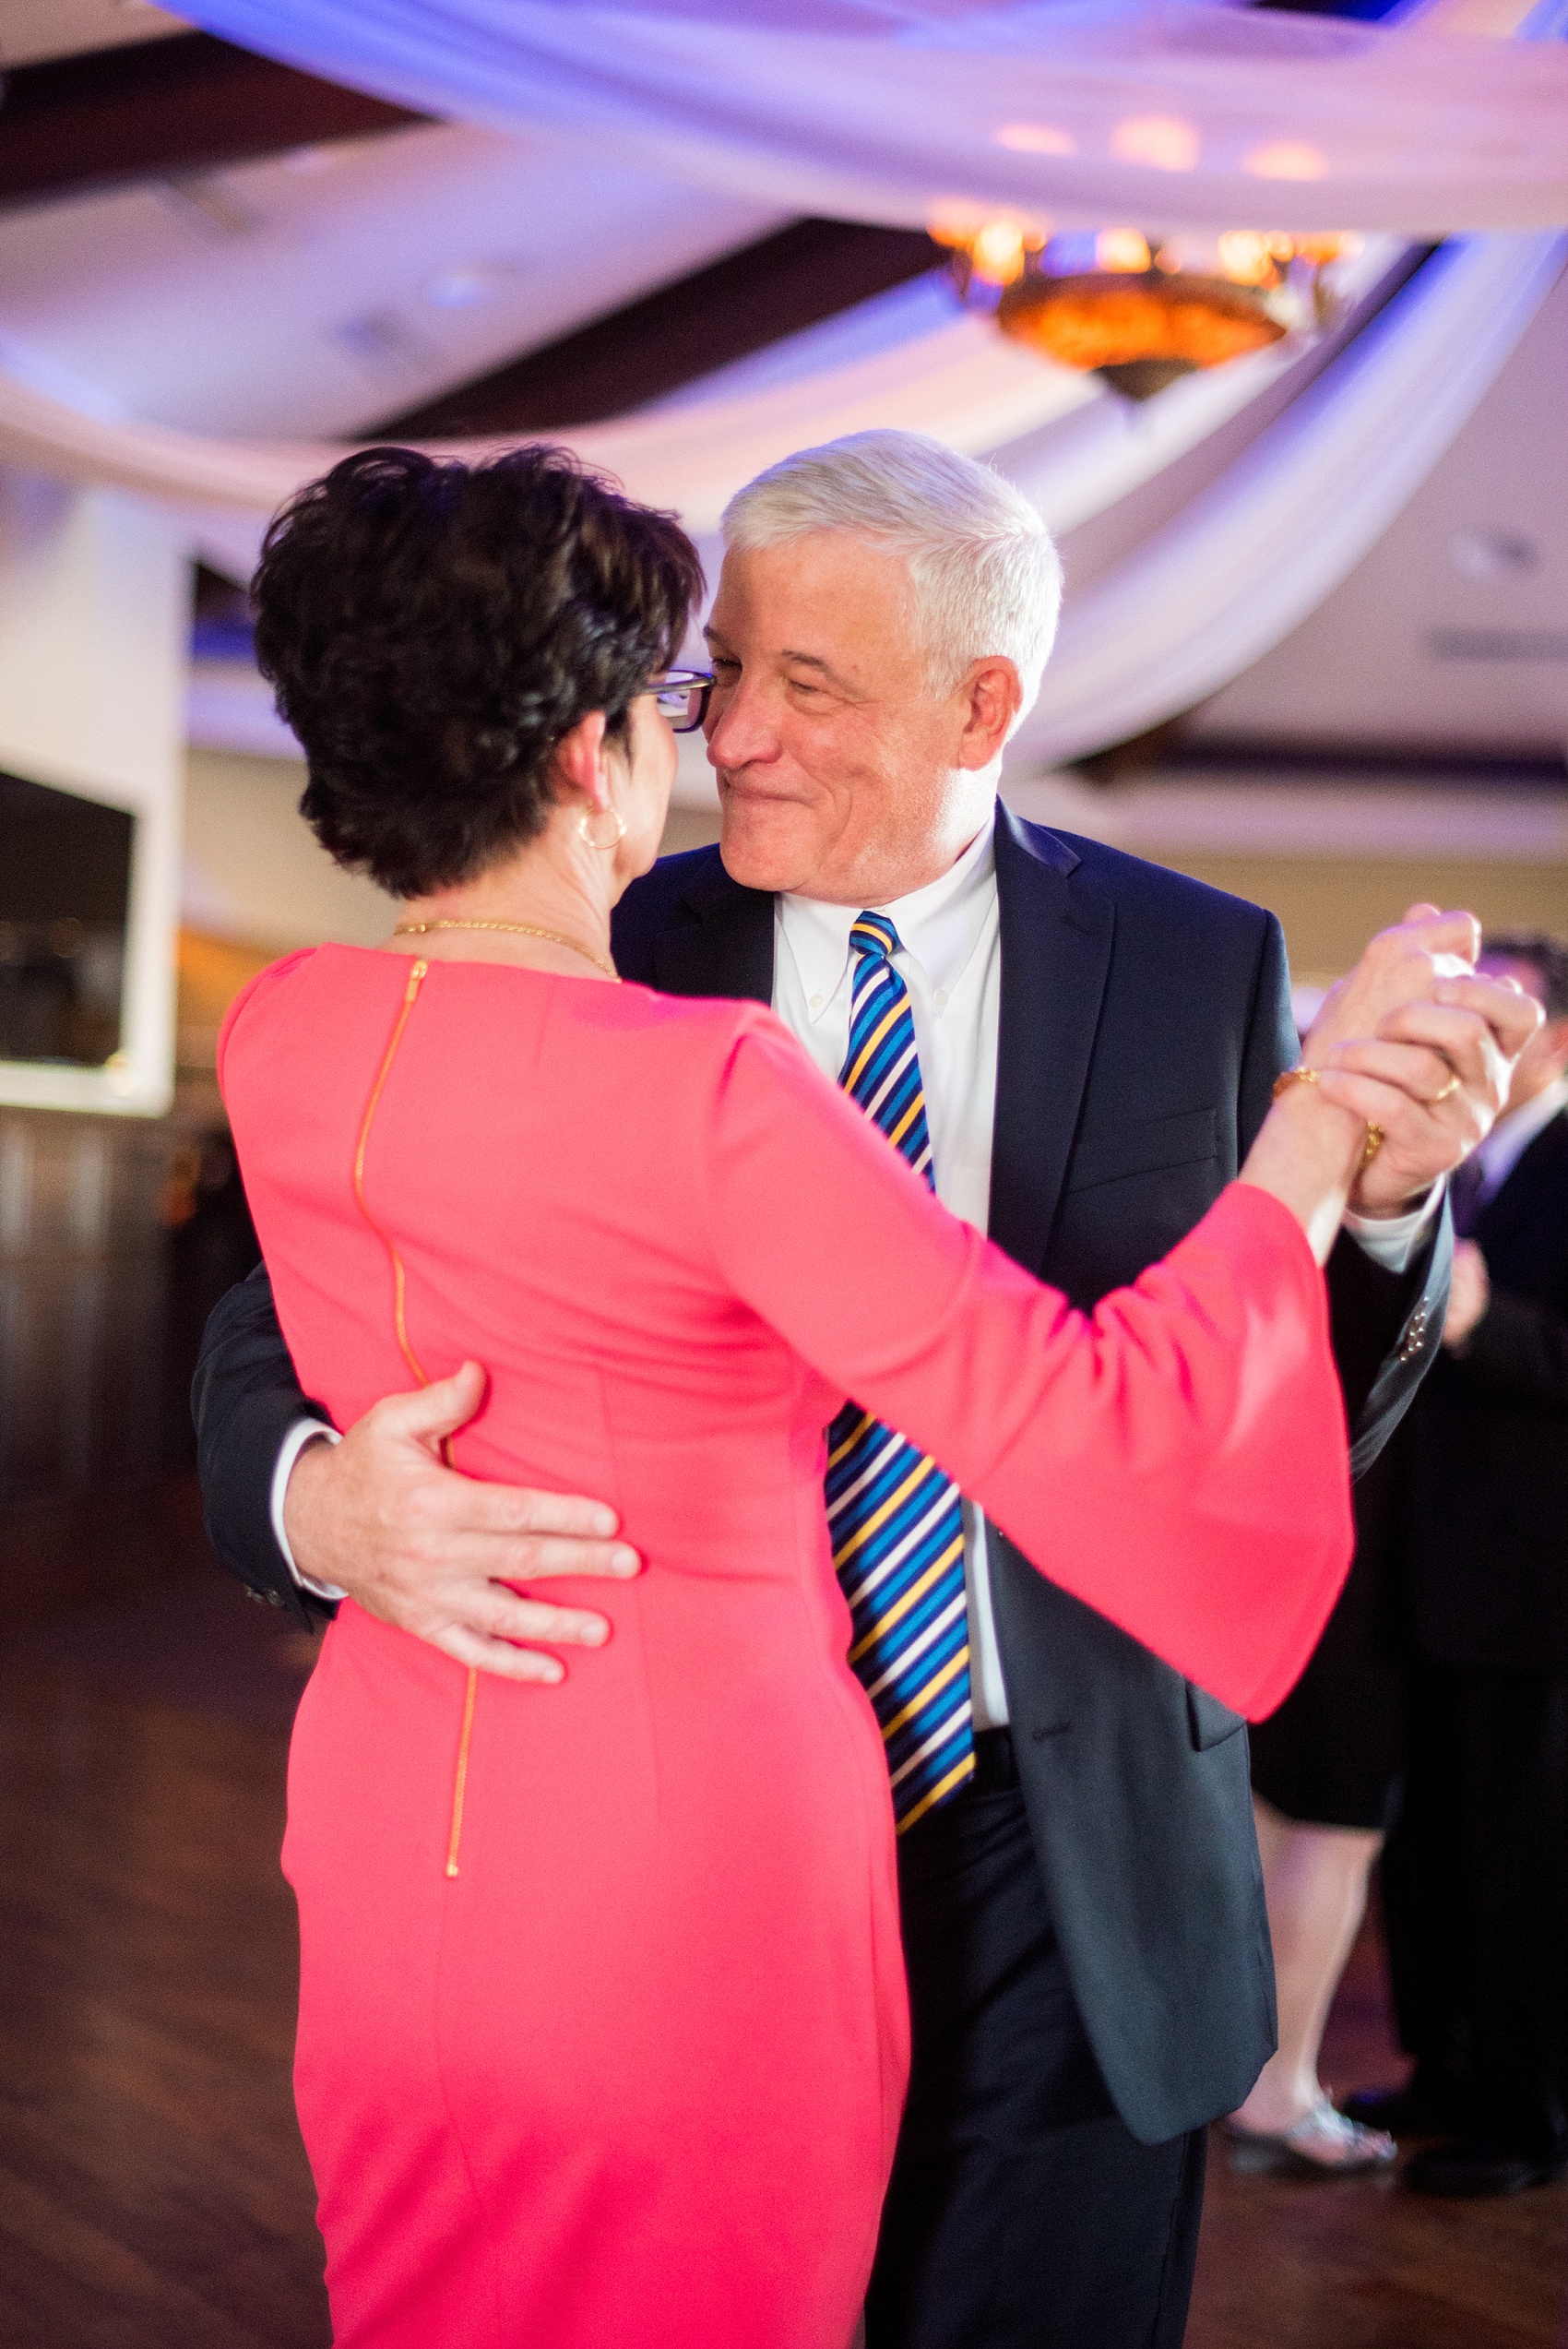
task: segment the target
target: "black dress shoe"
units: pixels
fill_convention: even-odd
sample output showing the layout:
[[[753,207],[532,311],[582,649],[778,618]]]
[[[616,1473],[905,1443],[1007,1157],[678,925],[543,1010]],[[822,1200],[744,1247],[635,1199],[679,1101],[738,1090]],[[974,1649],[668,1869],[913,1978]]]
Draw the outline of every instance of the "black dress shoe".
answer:
[[[1547,2158],[1526,2153],[1499,2139],[1475,2133],[1426,2148],[1413,2156],[1403,2170],[1404,2183],[1414,2190],[1434,2196],[1474,2198],[1511,2195],[1568,2176],[1568,2152]]]
[[[1445,2086],[1427,2087],[1417,2074],[1404,2088],[1369,2089],[1352,2093],[1339,2099],[1339,2107],[1346,2116],[1367,2128],[1384,2130],[1396,2137],[1453,2136],[1466,2128],[1468,2116],[1456,2092]]]

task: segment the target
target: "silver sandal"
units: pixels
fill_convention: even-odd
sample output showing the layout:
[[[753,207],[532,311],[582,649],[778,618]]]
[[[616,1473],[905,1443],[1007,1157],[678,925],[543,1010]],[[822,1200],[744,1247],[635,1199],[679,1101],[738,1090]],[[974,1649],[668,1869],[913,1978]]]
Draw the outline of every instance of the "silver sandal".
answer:
[[[1288,2169],[1316,2176],[1341,2176],[1384,2169],[1396,2160],[1398,2147],[1387,2132],[1360,2124],[1338,2111],[1325,2093],[1313,2109],[1284,2131],[1271,2134],[1252,2129],[1230,2118],[1223,2122],[1224,2132],[1233,2148],[1232,2167],[1239,2170]]]

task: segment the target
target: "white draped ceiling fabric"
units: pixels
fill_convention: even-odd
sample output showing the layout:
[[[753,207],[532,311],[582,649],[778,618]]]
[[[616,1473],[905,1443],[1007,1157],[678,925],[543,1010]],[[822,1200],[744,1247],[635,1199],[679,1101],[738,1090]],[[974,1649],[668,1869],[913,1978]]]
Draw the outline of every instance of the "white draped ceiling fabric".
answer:
[[[805,213],[923,226],[934,203],[958,198],[1082,226],[1128,220],[1146,226],[1386,230],[1423,239],[1454,231],[1550,226],[1568,221],[1568,50],[1431,30],[1418,20],[1390,26],[1170,0],[625,0],[601,6],[546,0],[201,0],[183,13],[244,45],[406,104],[501,129],[552,130],[661,171]]]
[[[1049,766],[1131,737],[1216,693],[1301,623],[1373,546],[1473,411],[1565,266],[1568,239],[1548,233],[1529,238],[1460,240],[1442,249],[1353,342],[1210,487],[1080,600],[1069,600],[1039,699],[1017,745]]]
[[[251,47],[431,112],[511,129],[547,130],[793,208],[868,220],[923,221],[933,203],[957,197],[1068,221],[1381,229],[1422,235],[1476,229],[1437,255],[1324,369],[1292,342],[1172,387],[1134,418],[1095,384],[1005,343],[986,321],[959,314],[891,347],[766,389],[716,387],[659,409],[555,435],[706,535],[736,486],[787,450],[872,424],[904,424],[978,455],[1005,449],[1023,485],[1059,531],[1100,512],[1294,368],[1308,386],[1207,492],[1078,600],[1070,596],[1058,650],[1020,746],[1040,759],[1066,758],[1157,723],[1226,683],[1297,625],[1371,547],[1474,410],[1562,268],[1568,243],[1543,231],[1568,221],[1568,52],[1560,47],[1142,0],[981,8],[956,0],[624,0],[618,9],[486,0],[207,0],[187,14]],[[343,452],[333,445],[223,442],[131,420],[88,418],[16,377],[0,376],[0,463],[134,491],[181,509],[200,549],[243,575],[269,511]]]

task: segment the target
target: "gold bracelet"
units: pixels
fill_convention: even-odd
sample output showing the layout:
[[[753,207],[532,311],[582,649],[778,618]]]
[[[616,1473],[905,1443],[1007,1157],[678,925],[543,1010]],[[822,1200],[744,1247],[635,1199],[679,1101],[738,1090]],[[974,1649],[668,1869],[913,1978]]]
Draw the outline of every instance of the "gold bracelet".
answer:
[[[1277,1075],[1272,1088],[1272,1098],[1277,1102],[1290,1085],[1297,1082],[1317,1085],[1320,1072],[1304,1065],[1297,1066]],[[1377,1155],[1385,1139],[1384,1130],[1377,1124],[1369,1120],[1360,1167],[1363,1171]],[[1447,1098],[1446,1092],[1438,1098]]]

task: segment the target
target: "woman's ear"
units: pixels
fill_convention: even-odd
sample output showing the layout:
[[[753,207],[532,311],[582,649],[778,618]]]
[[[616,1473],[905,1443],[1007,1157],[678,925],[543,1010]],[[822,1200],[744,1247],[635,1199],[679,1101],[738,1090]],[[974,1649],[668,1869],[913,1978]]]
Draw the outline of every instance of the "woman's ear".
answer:
[[[610,791],[603,753],[607,724],[605,711],[590,711],[557,743],[552,760],[551,786],[557,799],[580,798],[596,808],[609,805]]]

